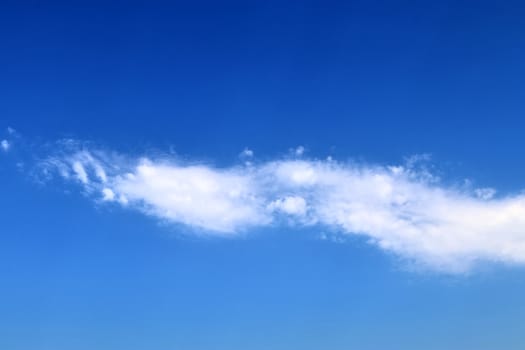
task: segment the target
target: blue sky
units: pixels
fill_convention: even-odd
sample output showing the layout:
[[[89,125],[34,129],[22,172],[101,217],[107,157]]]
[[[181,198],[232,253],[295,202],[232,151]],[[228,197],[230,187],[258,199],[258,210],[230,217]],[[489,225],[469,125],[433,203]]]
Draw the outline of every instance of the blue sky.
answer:
[[[426,2],[292,2],[162,3],[158,2],[42,3],[3,2],[0,6],[0,28],[3,33],[0,60],[0,220],[0,348],[11,349],[386,349],[520,349],[524,348],[525,198],[523,194],[525,168],[521,164],[523,142],[525,33],[523,5],[518,2],[456,1]]]

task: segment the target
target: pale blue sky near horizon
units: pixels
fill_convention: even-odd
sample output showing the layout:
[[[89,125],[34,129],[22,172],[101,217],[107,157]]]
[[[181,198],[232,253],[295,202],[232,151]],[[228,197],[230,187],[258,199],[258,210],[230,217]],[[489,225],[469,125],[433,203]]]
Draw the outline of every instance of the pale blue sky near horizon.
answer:
[[[0,59],[0,140],[9,141],[9,149],[0,149],[0,201],[0,349],[54,349],[229,349],[522,349],[525,345],[525,266],[518,264],[480,264],[466,273],[450,274],[430,269],[412,270],[400,254],[384,251],[359,234],[341,236],[327,224],[255,225],[232,237],[200,235],[201,229],[173,223],[117,204],[91,200],[89,187],[57,179],[41,182],[34,177],[35,164],[63,139],[79,140],[127,156],[163,154],[225,170],[239,165],[242,150],[253,150],[256,165],[287,158],[298,145],[306,149],[302,159],[336,159],[341,162],[387,165],[403,164],[410,155],[430,154],[429,166],[444,185],[454,187],[468,179],[476,187],[497,189],[496,198],[515,198],[525,187],[525,167],[521,163],[524,144],[525,7],[521,2],[471,1],[411,2],[358,1],[342,2],[289,1],[235,2],[131,2],[115,1],[84,3],[3,1],[0,5],[1,52]]]

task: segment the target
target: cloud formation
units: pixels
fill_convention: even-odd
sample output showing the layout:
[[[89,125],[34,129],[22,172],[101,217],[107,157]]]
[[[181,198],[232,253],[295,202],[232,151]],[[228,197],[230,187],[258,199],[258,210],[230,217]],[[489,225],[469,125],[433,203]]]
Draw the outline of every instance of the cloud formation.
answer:
[[[166,221],[192,227],[192,232],[228,236],[246,233],[250,228],[277,225],[306,226],[317,225],[341,235],[359,235],[367,238],[370,243],[420,266],[446,272],[466,272],[481,261],[515,264],[525,264],[525,194],[495,198],[493,189],[460,189],[446,186],[426,170],[415,170],[414,164],[422,157],[411,158],[405,164],[396,166],[358,165],[331,160],[302,159],[304,148],[295,153],[296,158],[275,160],[262,163],[244,163],[227,168],[219,168],[203,164],[190,164],[166,157],[130,158],[103,151],[71,146],[66,152],[48,158],[40,164],[43,170],[79,184],[86,195],[103,202],[113,203],[140,211]]]
[[[7,152],[9,150],[10,146],[10,145],[9,141],[4,139],[0,142],[0,146],[4,152]]]

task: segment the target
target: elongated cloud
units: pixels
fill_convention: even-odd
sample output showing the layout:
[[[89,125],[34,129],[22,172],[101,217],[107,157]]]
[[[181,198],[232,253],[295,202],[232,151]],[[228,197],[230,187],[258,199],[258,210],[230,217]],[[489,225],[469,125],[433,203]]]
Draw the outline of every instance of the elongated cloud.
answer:
[[[227,168],[218,168],[201,164],[189,164],[172,159],[156,157],[133,159],[107,152],[95,151],[84,148],[63,152],[57,156],[49,157],[40,164],[43,170],[78,184],[88,196],[100,201],[115,203],[167,221],[192,227],[192,232],[231,236],[248,232],[250,228],[274,225],[305,226],[318,225],[343,235],[361,235],[380,248],[425,267],[448,272],[466,272],[478,261],[498,262],[509,264],[525,264],[525,195],[520,195],[495,198],[493,189],[462,189],[447,187],[426,171],[415,171],[410,160],[406,165],[392,166],[359,165],[328,160],[314,160],[302,159],[303,150],[294,154],[297,158],[276,160],[263,163],[251,162]]]

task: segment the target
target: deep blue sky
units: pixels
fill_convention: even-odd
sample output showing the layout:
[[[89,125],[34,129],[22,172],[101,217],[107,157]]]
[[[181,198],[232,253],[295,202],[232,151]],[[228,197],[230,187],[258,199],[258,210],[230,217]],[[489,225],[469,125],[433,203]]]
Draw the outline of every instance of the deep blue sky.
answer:
[[[265,1],[172,3],[112,1],[95,3],[2,1],[0,7],[0,128],[15,127],[28,143],[46,143],[65,137],[94,141],[125,153],[172,149],[184,156],[211,161],[219,165],[232,164],[245,146],[254,150],[262,159],[274,157],[298,145],[306,146],[311,156],[332,156],[395,164],[411,154],[430,153],[440,169],[452,179],[472,178],[479,184],[513,192],[524,187],[525,169],[521,160],[525,143],[525,67],[525,4],[510,1],[354,2]],[[95,206],[78,193],[63,194],[64,188],[36,185],[27,174],[17,171],[14,152],[0,155],[1,228],[0,233],[0,348],[9,349],[315,349],[524,349],[524,269],[501,268],[461,278],[408,272],[397,266],[395,259],[357,239],[343,245],[318,240],[316,229],[280,231],[265,229],[239,240],[180,238],[176,230],[133,212]]]

